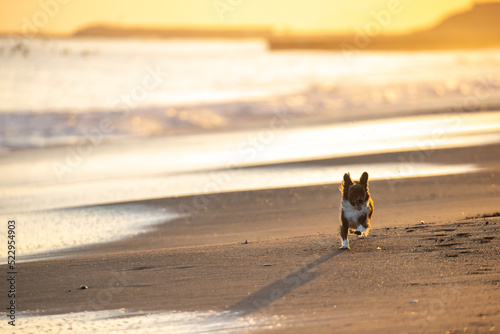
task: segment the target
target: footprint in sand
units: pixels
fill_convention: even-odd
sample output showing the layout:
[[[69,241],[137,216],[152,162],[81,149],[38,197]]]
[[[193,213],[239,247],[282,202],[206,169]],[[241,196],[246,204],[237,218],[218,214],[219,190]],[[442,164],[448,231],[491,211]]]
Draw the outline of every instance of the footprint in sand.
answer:
[[[445,243],[447,244],[443,244],[435,245],[438,247],[449,247],[457,245],[459,245],[459,243]]]

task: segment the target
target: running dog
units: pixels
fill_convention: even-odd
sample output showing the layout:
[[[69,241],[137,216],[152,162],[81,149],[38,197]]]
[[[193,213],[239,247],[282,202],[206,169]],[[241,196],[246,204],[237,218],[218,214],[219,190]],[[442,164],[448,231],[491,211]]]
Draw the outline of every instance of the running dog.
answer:
[[[341,249],[349,249],[348,235],[351,229],[359,236],[367,236],[371,228],[370,222],[374,211],[374,203],[369,193],[368,184],[368,173],[364,172],[361,177],[359,182],[353,182],[349,173],[345,173],[340,189],[342,194],[341,209],[341,220],[340,233],[342,241],[342,245]]]

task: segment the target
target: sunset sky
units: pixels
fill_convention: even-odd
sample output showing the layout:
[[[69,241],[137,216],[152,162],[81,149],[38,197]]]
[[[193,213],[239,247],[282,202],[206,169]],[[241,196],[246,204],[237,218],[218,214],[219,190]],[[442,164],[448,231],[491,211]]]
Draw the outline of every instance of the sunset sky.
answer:
[[[0,32],[20,32],[34,24],[40,33],[72,34],[75,30],[93,24],[105,24],[127,26],[149,26],[153,27],[184,26],[269,26],[279,31],[320,31],[349,32],[363,26],[373,18],[371,13],[386,9],[391,1],[400,2],[401,12],[392,16],[390,22],[385,29],[385,33],[403,33],[431,26],[453,13],[466,10],[473,5],[474,0],[357,0],[353,1],[337,0],[203,0],[148,0],[142,1],[122,0],[0,0]],[[214,4],[220,4],[218,13]]]

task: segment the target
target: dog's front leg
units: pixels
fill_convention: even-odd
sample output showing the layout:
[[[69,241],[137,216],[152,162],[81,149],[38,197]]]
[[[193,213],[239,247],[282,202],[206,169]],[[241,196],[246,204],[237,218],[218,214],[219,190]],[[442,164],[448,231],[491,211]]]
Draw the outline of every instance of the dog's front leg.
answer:
[[[358,227],[354,233],[360,236],[367,236],[369,231],[370,227],[368,219],[366,215],[363,215],[358,218]]]
[[[349,227],[349,223],[347,219],[345,217],[343,212],[342,211],[341,217],[340,236],[341,234],[342,245],[341,249],[349,249],[348,234]]]

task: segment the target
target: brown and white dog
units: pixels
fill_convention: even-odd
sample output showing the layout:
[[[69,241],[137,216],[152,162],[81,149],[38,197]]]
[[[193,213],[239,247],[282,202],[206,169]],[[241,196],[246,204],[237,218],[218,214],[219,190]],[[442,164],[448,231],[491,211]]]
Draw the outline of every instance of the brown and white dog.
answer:
[[[342,245],[341,249],[349,249],[348,234],[350,229],[356,230],[353,232],[360,236],[367,236],[371,228],[370,222],[374,211],[374,203],[369,193],[368,184],[368,173],[364,172],[361,177],[359,182],[354,182],[352,181],[349,173],[345,173],[343,181],[340,188],[342,194],[341,209],[341,220],[340,233],[342,241]]]

